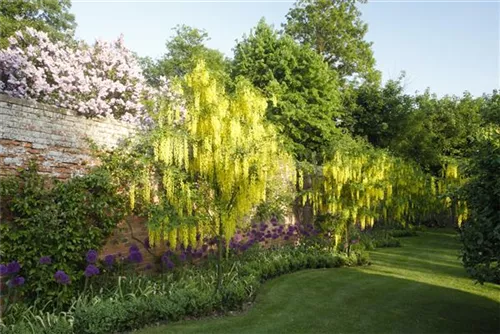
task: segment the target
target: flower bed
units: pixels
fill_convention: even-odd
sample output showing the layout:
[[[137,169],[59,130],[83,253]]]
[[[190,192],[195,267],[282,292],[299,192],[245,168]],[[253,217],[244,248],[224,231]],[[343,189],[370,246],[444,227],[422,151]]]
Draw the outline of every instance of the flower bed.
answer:
[[[17,305],[3,321],[2,333],[105,333],[118,332],[136,329],[155,323],[176,321],[185,317],[197,317],[230,310],[238,310],[247,302],[252,301],[261,283],[271,278],[303,269],[329,268],[366,263],[366,258],[361,254],[353,252],[350,257],[310,246],[284,246],[279,248],[261,249],[253,247],[244,253],[229,259],[224,264],[224,274],[222,286],[216,291],[216,274],[208,260],[206,266],[175,269],[161,275],[149,276],[115,276],[108,278],[108,285],[100,288],[98,292],[93,289],[86,290],[64,310],[57,310],[52,304],[44,307]]]

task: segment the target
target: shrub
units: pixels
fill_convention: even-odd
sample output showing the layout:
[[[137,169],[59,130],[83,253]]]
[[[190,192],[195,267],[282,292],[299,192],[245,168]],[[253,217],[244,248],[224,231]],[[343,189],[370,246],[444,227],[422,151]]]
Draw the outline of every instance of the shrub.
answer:
[[[128,121],[133,121],[145,115],[145,107],[141,101],[146,97],[150,97],[152,92],[147,86],[136,57],[125,47],[122,38],[112,43],[98,41],[91,47],[81,43],[73,46],[51,41],[46,33],[27,27],[25,32],[19,31],[9,39],[10,47],[0,51],[0,91],[14,97],[29,98],[60,107],[74,110],[88,116],[112,116]]]
[[[466,186],[467,201],[470,211],[470,219],[461,226],[461,239],[463,244],[462,253],[462,259],[467,272],[481,283],[488,281],[500,284],[500,124],[488,128],[484,129],[484,133],[480,136],[477,151],[474,155],[470,169],[471,181]]]
[[[401,244],[399,240],[392,237],[387,237],[389,238],[383,238],[375,239],[373,242],[374,247],[377,248],[397,247],[401,247]]]
[[[91,249],[99,249],[107,237],[123,217],[123,200],[118,193],[119,190],[107,173],[99,169],[85,176],[74,178],[64,183],[47,179],[38,174],[33,164],[29,169],[22,171],[19,177],[6,178],[0,181],[1,210],[2,220],[0,227],[0,258],[3,263],[16,260],[22,266],[19,274],[26,278],[23,289],[28,298],[68,300],[72,294],[71,286],[76,285],[82,280],[86,253]],[[58,270],[60,272],[58,284],[54,276]]]
[[[416,230],[410,229],[395,229],[397,230],[392,230],[390,233],[391,236],[395,238],[405,237],[409,237],[418,236],[418,234]]]

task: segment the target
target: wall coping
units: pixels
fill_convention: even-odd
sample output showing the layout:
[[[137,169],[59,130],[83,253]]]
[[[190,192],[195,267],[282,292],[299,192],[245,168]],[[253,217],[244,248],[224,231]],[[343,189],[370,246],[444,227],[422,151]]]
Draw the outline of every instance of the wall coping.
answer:
[[[85,115],[79,113],[73,110],[54,106],[48,104],[42,103],[32,99],[26,98],[19,98],[10,96],[4,93],[0,92],[0,102],[22,106],[31,108],[39,110],[47,111],[69,116],[79,117],[83,117],[89,120],[100,122],[111,122],[134,131],[138,131],[138,127],[130,123],[125,122],[119,120],[112,117],[105,117],[99,116],[89,117]]]

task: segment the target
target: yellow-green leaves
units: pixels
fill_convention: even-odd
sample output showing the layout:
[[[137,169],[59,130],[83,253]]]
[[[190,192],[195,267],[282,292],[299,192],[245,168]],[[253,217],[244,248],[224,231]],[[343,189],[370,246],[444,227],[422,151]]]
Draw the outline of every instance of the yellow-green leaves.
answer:
[[[278,162],[293,165],[292,160],[281,150],[274,127],[265,121],[266,101],[247,81],[240,79],[235,83],[235,91],[230,96],[206,68],[202,60],[185,78],[184,92],[187,102],[185,114],[181,116],[174,106],[169,105],[159,112],[164,116],[156,118],[163,120],[153,144],[154,160],[162,163],[162,168],[156,172],[161,174],[161,190],[166,201],[177,210],[177,216],[194,216],[198,222],[198,233],[203,234],[222,234],[227,239],[232,237],[236,229],[236,224],[244,219],[254,206],[265,199],[267,182],[277,173],[279,167]],[[181,225],[173,227],[178,233],[171,231],[163,238],[168,238],[172,247],[177,240],[186,246],[196,242],[196,230],[194,226]]]

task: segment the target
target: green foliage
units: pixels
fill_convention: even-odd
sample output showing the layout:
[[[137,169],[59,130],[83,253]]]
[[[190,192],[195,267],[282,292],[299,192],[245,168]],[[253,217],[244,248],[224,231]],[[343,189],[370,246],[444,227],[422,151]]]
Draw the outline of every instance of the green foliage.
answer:
[[[154,85],[158,84],[161,76],[171,79],[175,77],[183,77],[188,73],[192,72],[200,59],[203,59],[210,70],[217,75],[218,79],[224,81],[229,71],[229,62],[220,51],[206,47],[206,42],[210,39],[206,31],[184,25],[179,25],[174,28],[175,35],[166,42],[167,53],[160,59],[156,61],[147,57],[141,59],[141,63],[148,82]]]
[[[465,267],[470,275],[482,283],[488,281],[500,283],[500,122],[482,130],[474,157],[470,168],[471,180],[465,187],[470,214],[470,220],[462,225],[461,236],[463,244],[462,259]]]
[[[252,218],[253,221],[258,222],[268,221],[273,218],[274,218],[283,223],[287,216],[291,214],[290,204],[292,203],[296,196],[295,185],[290,182],[285,182],[283,175],[276,175],[269,180],[266,191],[266,199],[258,205]]]
[[[416,236],[418,235],[417,231],[416,231],[412,229],[397,229],[389,232],[391,236],[395,238],[406,237],[411,237]]]
[[[284,26],[286,33],[293,37],[296,41],[313,49],[322,56],[327,63],[338,73],[341,80],[361,78],[371,82],[379,81],[380,73],[374,69],[375,63],[370,43],[364,40],[368,27],[360,18],[361,12],[356,5],[357,0],[299,0],[286,16],[287,20]]]
[[[400,241],[396,239],[391,237],[386,237],[388,238],[378,238],[373,240],[373,246],[376,248],[399,247],[401,247],[401,245]]]
[[[408,159],[413,159],[425,169],[437,176],[441,174],[442,166],[451,159],[467,158],[472,154],[474,137],[481,125],[480,109],[483,103],[482,99],[477,99],[466,93],[460,98],[455,96],[439,98],[428,91],[415,97],[415,110],[409,114],[400,132],[393,135],[389,144],[391,150]]]
[[[352,119],[347,119],[343,126],[351,129],[351,133],[355,136],[365,137],[373,146],[385,148],[389,146],[394,138],[401,135],[406,129],[407,123],[407,119],[413,109],[413,98],[408,95],[404,94],[404,88],[402,82],[404,74],[397,80],[390,80],[382,87],[377,84],[365,83],[355,90],[355,104],[349,115]]]
[[[336,73],[330,70],[327,64],[313,51],[294,42],[288,35],[280,36],[271,27],[261,20],[253,32],[237,44],[235,52],[233,75],[237,76],[241,75],[249,79],[254,86],[262,90],[268,99],[267,118],[276,125],[284,136],[289,149],[299,161],[308,161],[321,162],[323,154],[339,132],[336,126],[336,120],[342,115],[340,103],[339,86]]]
[[[0,48],[8,46],[7,38],[11,36],[16,30],[22,30],[27,27],[31,27],[41,31],[47,32],[52,38],[61,39],[68,39],[72,38],[76,25],[74,15],[69,13],[71,6],[71,0],[55,0],[33,1],[14,0],[10,1],[0,1]]]
[[[484,103],[482,104],[480,112],[485,124],[493,123],[494,124],[500,124],[500,94],[498,90],[494,90],[491,95],[483,95],[482,100],[483,98]]]
[[[124,202],[117,186],[106,171],[96,170],[85,176],[73,178],[65,183],[45,178],[37,173],[36,166],[32,165],[29,169],[22,171],[19,177],[5,178],[0,181],[1,211],[2,222],[0,226],[0,254],[2,263],[17,260],[22,266],[21,274],[27,279],[23,290],[27,298],[58,298],[61,302],[71,297],[72,291],[68,286],[62,287],[55,282],[53,275],[58,270],[63,270],[71,277],[72,283],[77,285],[81,281],[86,252],[91,249],[99,249],[107,237],[123,217],[123,209]],[[53,264],[39,264],[41,256],[50,256]]]
[[[258,251],[249,251],[224,263],[225,267],[222,287],[216,292],[214,283],[218,276],[208,268],[188,269],[184,270],[181,276],[176,278],[172,273],[159,278],[152,277],[120,278],[109,290],[101,290],[99,295],[92,298],[81,298],[73,303],[73,307],[65,313],[53,312],[46,312],[47,317],[52,317],[52,322],[44,327],[40,326],[40,319],[36,316],[41,312],[19,310],[15,317],[11,316],[3,324],[2,332],[15,333],[23,333],[24,328],[34,328],[33,333],[47,333],[52,329],[57,333],[56,328],[67,329],[59,333],[100,333],[121,332],[136,329],[159,322],[168,322],[177,321],[185,317],[202,316],[219,312],[241,309],[244,303],[254,299],[261,283],[269,279],[288,273],[304,269],[325,268],[366,264],[367,258],[365,254],[357,252],[348,257],[343,255],[337,255],[325,250],[303,246],[301,247],[284,247]],[[68,328],[70,322],[73,326]]]

